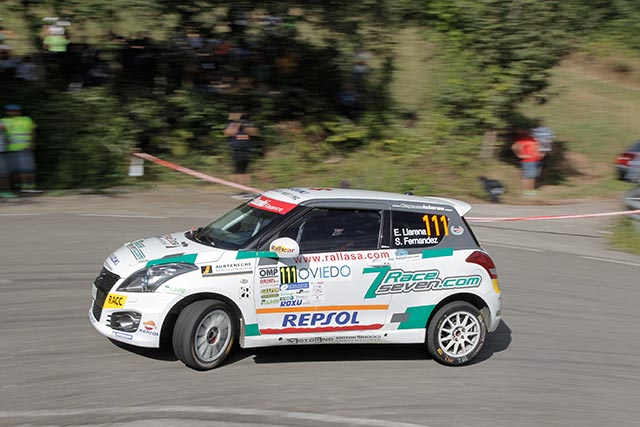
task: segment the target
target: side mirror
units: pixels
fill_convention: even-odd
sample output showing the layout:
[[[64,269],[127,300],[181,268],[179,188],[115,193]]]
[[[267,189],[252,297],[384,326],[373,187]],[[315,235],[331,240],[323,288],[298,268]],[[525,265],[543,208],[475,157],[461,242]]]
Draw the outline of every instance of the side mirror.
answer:
[[[276,239],[272,242],[269,247],[269,251],[277,254],[281,258],[290,258],[297,257],[300,252],[299,244],[294,240],[288,237],[284,237]]]

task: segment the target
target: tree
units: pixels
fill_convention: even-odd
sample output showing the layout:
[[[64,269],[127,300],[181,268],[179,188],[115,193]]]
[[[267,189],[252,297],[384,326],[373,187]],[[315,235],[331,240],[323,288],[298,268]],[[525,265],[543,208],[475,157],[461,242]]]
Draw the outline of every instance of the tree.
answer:
[[[437,101],[446,115],[457,120],[458,130],[469,132],[491,131],[504,126],[518,105],[526,99],[544,90],[549,84],[549,70],[557,64],[568,51],[571,45],[571,36],[567,11],[561,7],[561,1],[517,0],[433,0],[429,8],[430,22],[436,29],[444,58],[448,60],[447,75]]]

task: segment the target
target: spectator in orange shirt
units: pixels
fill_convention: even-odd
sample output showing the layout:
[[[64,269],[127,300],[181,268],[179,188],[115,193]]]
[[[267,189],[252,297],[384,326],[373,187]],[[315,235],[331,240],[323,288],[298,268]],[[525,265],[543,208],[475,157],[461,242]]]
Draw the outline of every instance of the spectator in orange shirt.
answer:
[[[520,160],[523,173],[522,186],[524,196],[535,196],[535,180],[539,177],[542,161],[546,155],[540,149],[540,143],[526,132],[519,132],[516,140],[512,146],[512,150]]]

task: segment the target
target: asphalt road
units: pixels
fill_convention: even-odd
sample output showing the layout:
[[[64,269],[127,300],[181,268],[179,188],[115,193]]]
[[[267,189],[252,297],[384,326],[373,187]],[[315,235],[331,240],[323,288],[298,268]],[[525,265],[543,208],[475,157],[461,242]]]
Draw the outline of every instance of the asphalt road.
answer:
[[[604,250],[601,233],[604,219],[568,232],[562,222],[538,227],[519,223],[478,225],[473,229],[497,262],[503,294],[503,324],[489,336],[477,362],[465,367],[444,367],[431,360],[422,346],[343,345],[236,350],[225,365],[208,373],[189,370],[170,353],[119,347],[95,332],[87,317],[91,297],[90,286],[106,256],[127,240],[202,225],[238,202],[224,195],[200,191],[171,190],[113,196],[81,196],[37,199],[0,208],[0,426],[118,425],[131,426],[412,426],[638,426],[640,417],[640,348],[636,314],[640,297],[640,258]],[[496,207],[479,208],[474,214],[496,212]]]

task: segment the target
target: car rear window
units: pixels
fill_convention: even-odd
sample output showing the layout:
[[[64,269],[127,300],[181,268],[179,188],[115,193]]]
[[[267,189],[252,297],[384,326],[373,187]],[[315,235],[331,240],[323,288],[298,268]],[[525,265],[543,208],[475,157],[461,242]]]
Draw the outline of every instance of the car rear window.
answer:
[[[391,213],[391,247],[399,249],[428,248],[434,247],[442,248],[465,249],[478,247],[476,240],[465,221],[459,216],[455,209],[450,208],[445,210],[406,210],[394,209]]]
[[[638,141],[637,141],[626,151],[629,151],[640,152],[640,140]]]

